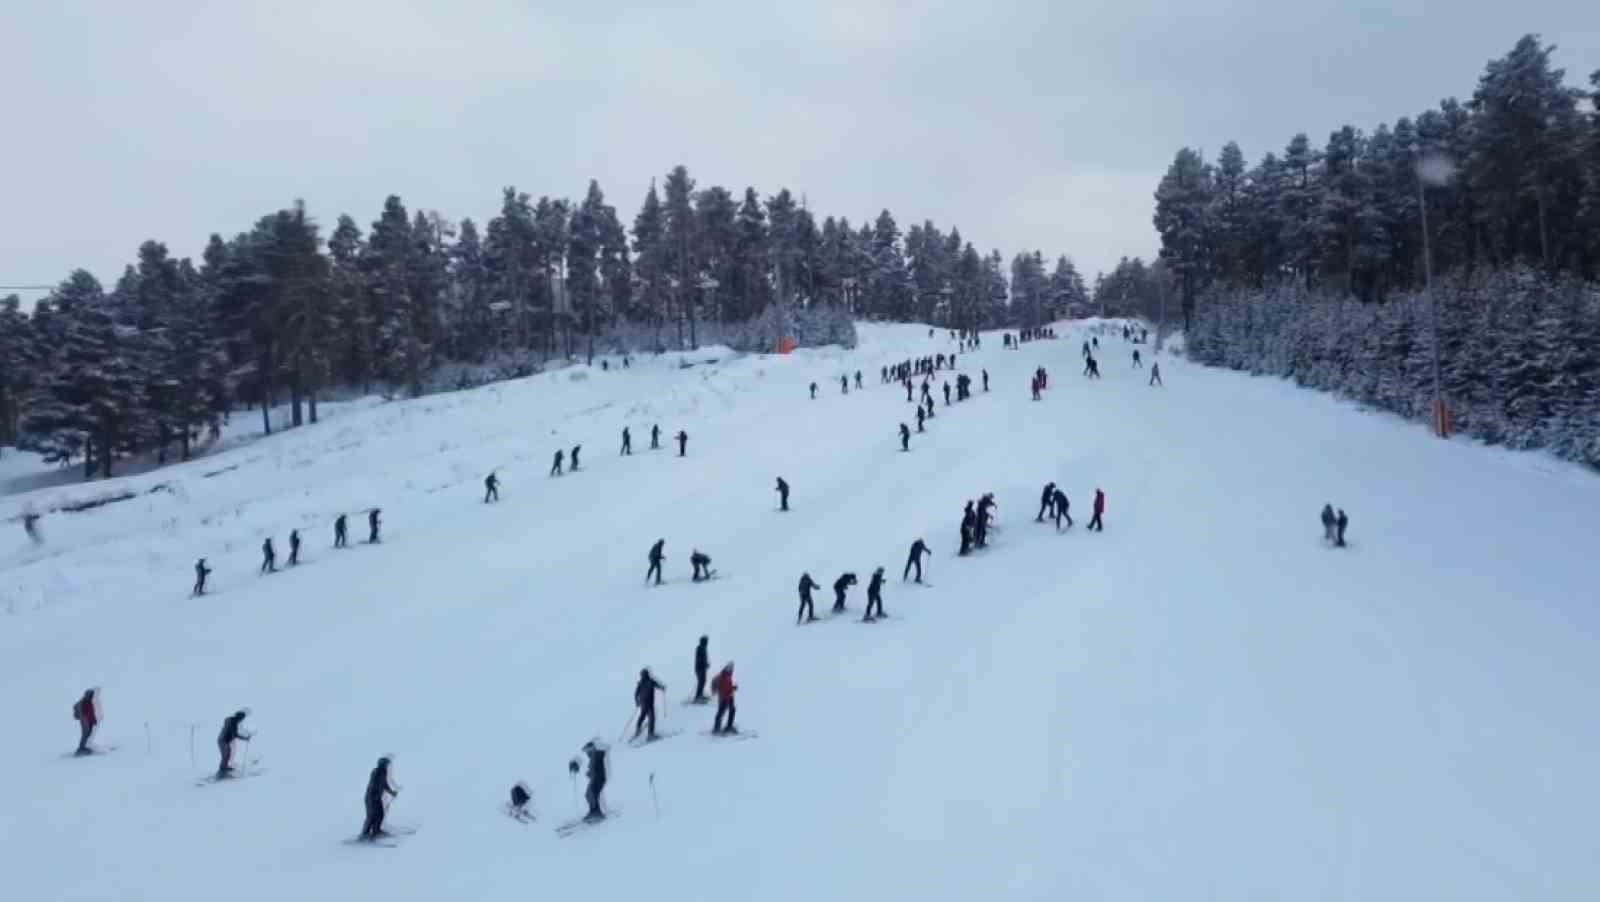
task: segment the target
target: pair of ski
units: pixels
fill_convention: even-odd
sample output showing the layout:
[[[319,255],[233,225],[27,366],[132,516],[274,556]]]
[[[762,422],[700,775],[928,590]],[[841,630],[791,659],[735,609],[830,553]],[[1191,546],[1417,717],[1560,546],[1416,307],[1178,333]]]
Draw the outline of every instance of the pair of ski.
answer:
[[[205,786],[218,783],[251,778],[263,774],[265,770],[258,767],[260,759],[256,758],[246,762],[236,769],[225,773],[214,773],[201,778],[195,782],[195,786]]]
[[[409,826],[394,826],[384,828],[376,838],[355,837],[343,841],[344,845],[359,846],[370,846],[392,848],[398,846],[398,838],[415,834],[418,828]]]
[[[82,751],[75,750],[62,755],[61,758],[81,758],[107,754],[118,749],[118,745],[111,745],[97,747],[91,746]]]

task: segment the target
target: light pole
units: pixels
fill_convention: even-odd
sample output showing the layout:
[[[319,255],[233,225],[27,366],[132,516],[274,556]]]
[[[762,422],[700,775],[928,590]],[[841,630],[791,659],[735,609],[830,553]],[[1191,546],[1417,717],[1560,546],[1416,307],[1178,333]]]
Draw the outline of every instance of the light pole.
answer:
[[[1437,185],[1447,184],[1454,173],[1454,163],[1444,155],[1430,155],[1419,160],[1416,167],[1424,263],[1425,285],[1424,291],[1429,301],[1432,354],[1433,408],[1433,429],[1439,437],[1449,437],[1448,412],[1442,395],[1438,306],[1432,283],[1431,247],[1426,211],[1426,186],[1431,183]]]

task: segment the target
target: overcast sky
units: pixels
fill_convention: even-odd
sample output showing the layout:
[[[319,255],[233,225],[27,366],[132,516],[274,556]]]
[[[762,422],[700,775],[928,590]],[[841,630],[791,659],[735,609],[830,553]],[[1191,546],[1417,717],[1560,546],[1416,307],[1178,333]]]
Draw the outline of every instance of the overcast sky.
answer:
[[[1484,65],[1531,31],[1560,46],[1555,59],[1577,86],[1600,64],[1600,7],[1576,0],[1220,0],[1182,4],[1164,0],[991,0],[959,3],[817,2],[798,0],[668,4],[510,0],[221,2],[18,0],[0,5],[5,64],[0,161],[0,284],[57,282],[81,265],[110,285],[143,239],[164,240],[176,255],[198,256],[208,234],[245,231],[256,218],[302,197],[328,231],[341,212],[368,226],[390,192],[416,208],[487,221],[507,184],[532,194],[580,198],[593,177],[629,224],[651,179],[682,162],[701,186],[792,188],[820,215],[846,215],[856,224],[887,206],[903,228],[928,218],[987,249],[1070,254],[1089,278],[1124,255],[1154,255],[1150,194],[1176,149],[1186,143],[1214,153],[1235,138],[1252,163],[1303,130],[1319,145],[1345,121],[1364,129],[1430,107],[1446,95],[1469,96]]]

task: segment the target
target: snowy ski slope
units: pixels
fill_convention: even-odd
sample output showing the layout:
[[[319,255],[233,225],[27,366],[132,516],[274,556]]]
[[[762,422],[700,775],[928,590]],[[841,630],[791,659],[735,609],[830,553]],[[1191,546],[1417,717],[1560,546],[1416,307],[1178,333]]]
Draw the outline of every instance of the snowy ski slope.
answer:
[[[42,521],[47,544],[33,549],[13,523],[0,538],[0,836],[6,899],[651,899],[876,900],[1600,899],[1595,656],[1599,480],[1549,459],[1430,439],[1425,429],[1286,385],[1161,359],[1166,388],[1148,388],[1119,337],[1102,338],[1102,382],[1080,378],[1081,325],[1009,353],[993,334],[960,367],[989,369],[995,390],[939,414],[902,455],[895,427],[915,420],[900,388],[878,384],[880,365],[954,346],[918,327],[864,326],[861,347],[763,359],[713,351],[641,361],[629,371],[576,369],[414,402],[354,406],[326,423],[127,480],[0,497],[0,517],[129,486],[136,499]],[[641,750],[614,744],[607,802],[621,818],[565,839],[551,829],[582,809],[565,766],[591,735],[615,743],[643,665],[669,684],[661,728],[682,733]],[[796,580],[855,571],[854,617],[873,567],[888,569],[887,622],[794,625]],[[707,738],[712,709],[686,706],[695,640],[709,633],[713,668],[736,661],[740,725],[760,738],[728,743]],[[389,819],[420,828],[394,849],[353,847],[367,770],[387,752],[402,790]],[[223,716],[246,705],[261,777],[200,788]],[[955,559],[961,505],[993,490],[1001,529],[981,555]],[[89,685],[103,687],[102,756],[73,760],[72,702]],[[1063,484],[1079,526],[1063,535],[1032,522],[1043,482]],[[258,578],[259,543],[301,528],[303,566]],[[1324,548],[1316,514],[1327,501],[1350,512],[1350,549]],[[906,548],[919,535],[933,545],[928,588],[900,584]],[[538,823],[520,826],[499,811],[517,779],[533,786]],[[650,423],[690,432],[688,458],[647,450]],[[665,538],[669,585],[645,589],[646,549]],[[582,442],[584,471],[547,479],[552,451]],[[706,550],[724,578],[690,585],[688,553]],[[214,595],[187,598],[195,557],[212,563]],[[1083,531],[1096,485],[1108,493],[1105,533]],[[351,511],[352,549],[329,548],[336,512]],[[366,546],[364,509],[383,507],[384,542]],[[1042,363],[1052,379],[1043,401],[1029,401],[1028,376]],[[775,476],[793,484],[792,513],[776,513]],[[498,468],[501,503],[482,505],[482,478]],[[838,374],[860,368],[868,387],[840,396]],[[621,426],[632,426],[635,455],[617,456]]]

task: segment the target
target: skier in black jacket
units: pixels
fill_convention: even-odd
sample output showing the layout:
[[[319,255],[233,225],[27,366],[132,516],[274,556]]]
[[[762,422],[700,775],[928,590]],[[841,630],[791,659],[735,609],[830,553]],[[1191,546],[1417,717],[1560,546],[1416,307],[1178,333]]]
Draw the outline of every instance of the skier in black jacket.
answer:
[[[910,431],[908,427],[904,422],[899,425],[899,432],[902,445],[902,451],[909,451],[909,445]]]
[[[950,384],[946,379],[943,383],[942,388],[945,406],[949,407],[951,402],[950,397]]]
[[[297,530],[292,530],[289,537],[290,553],[287,563],[290,567],[298,565],[298,555],[301,544],[301,540]]]
[[[641,670],[639,680],[636,685],[634,698],[640,712],[637,721],[633,739],[637,741],[648,723],[647,740],[656,740],[655,692],[665,690],[666,686],[654,679],[647,668]]]
[[[587,773],[588,783],[585,796],[589,809],[584,821],[596,821],[605,819],[605,815],[601,807],[601,795],[607,781],[607,759],[606,748],[595,741],[591,741],[582,746],[587,759]]]
[[[961,544],[958,555],[964,556],[970,553],[974,536],[976,517],[973,506],[973,502],[969,500],[965,506],[960,528]]]
[[[552,466],[549,471],[548,475],[553,477],[563,475],[563,465],[565,454],[564,450],[559,449],[554,453]]]
[[[926,412],[920,405],[917,409],[916,420],[917,418],[917,433],[925,433],[925,428]]]
[[[815,401],[817,389],[818,388],[817,384],[814,380],[813,382],[811,382],[809,387],[810,393],[810,398]]]
[[[1069,512],[1069,500],[1063,491],[1058,488],[1053,492],[1053,503],[1055,523],[1058,532],[1061,527],[1061,519],[1066,518],[1068,529],[1074,525]]]
[[[932,554],[923,539],[919,538],[911,545],[902,578],[904,582],[914,566],[916,573],[916,577],[914,581],[919,584],[923,582],[922,557],[927,554]]]
[[[679,457],[686,457],[686,445],[688,438],[686,431],[682,430],[675,436],[679,446]]]
[[[196,579],[192,594],[197,597],[205,594],[205,586],[207,578],[212,570],[206,566],[206,558],[200,558],[195,565],[195,569]]]
[[[498,500],[498,486],[499,482],[496,474],[492,472],[485,478],[485,483],[486,493],[484,499],[485,504]]]
[[[776,481],[776,490],[780,496],[780,511],[789,511],[788,503],[790,488],[788,483],[780,476]]]
[[[361,834],[361,840],[372,841],[387,834],[382,828],[386,812],[383,795],[398,796],[398,790],[392,787],[388,778],[390,759],[386,757],[380,757],[375,767],[371,772],[364,797],[366,813],[366,818]]]
[[[624,456],[631,455],[631,434],[627,426],[622,429],[622,442],[619,456]]]
[[[264,540],[262,547],[263,560],[260,570],[261,574],[276,572],[275,561],[275,551],[270,536]]]
[[[347,541],[347,516],[341,513],[335,520],[334,529],[335,533],[334,548],[340,548],[346,547]]]
[[[713,576],[710,568],[711,558],[695,548],[690,557],[693,570],[692,581],[697,582],[708,580]]]
[[[653,574],[655,578],[655,584],[659,586],[662,582],[662,568],[664,539],[660,539],[652,545],[649,554],[649,560],[650,566],[646,576],[647,584]]]
[[[1042,522],[1048,513],[1053,515],[1053,509],[1056,485],[1053,481],[1046,484],[1042,491],[1041,498],[1041,504],[1039,512],[1036,518],[1036,522]]]
[[[368,514],[369,532],[369,543],[376,543],[380,541],[380,519],[381,509],[377,508],[373,508]]]
[[[846,610],[846,595],[849,587],[856,584],[858,580],[854,573],[847,572],[841,575],[834,583],[835,601],[832,612],[836,614]]]
[[[815,621],[812,591],[821,587],[807,573],[803,573],[798,586],[800,600],[797,615],[797,624],[804,620]]]
[[[570,455],[570,463],[569,472],[577,472],[580,468],[579,456],[581,449],[581,444],[573,446]]]
[[[863,622],[871,622],[884,615],[881,593],[884,580],[884,568],[880,566],[873,573],[867,588],[867,596],[868,600]]]
[[[843,375],[840,377],[841,387],[841,394],[849,394],[849,384],[848,375]]]
[[[660,431],[659,424],[653,424],[651,430],[651,450],[659,450],[660,447],[659,442]]]
[[[236,740],[249,740],[251,735],[240,730],[241,721],[247,716],[247,711],[239,710],[225,719],[217,740],[220,754],[219,767],[216,776],[220,780],[232,774],[234,769],[231,764],[233,744]]]
[[[709,700],[705,693],[706,680],[709,669],[708,636],[701,636],[695,651],[694,662],[694,670],[696,678],[696,689],[692,701],[697,704],[704,704]]]
[[[975,532],[975,541],[978,547],[986,547],[987,533],[991,522],[990,511],[995,505],[992,493],[986,493],[980,498],[977,508],[977,518]]]

